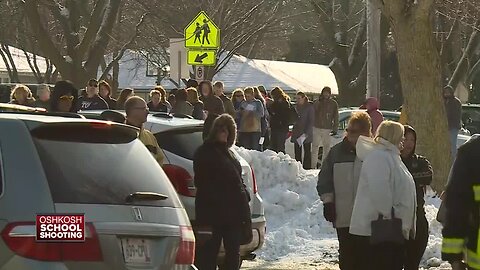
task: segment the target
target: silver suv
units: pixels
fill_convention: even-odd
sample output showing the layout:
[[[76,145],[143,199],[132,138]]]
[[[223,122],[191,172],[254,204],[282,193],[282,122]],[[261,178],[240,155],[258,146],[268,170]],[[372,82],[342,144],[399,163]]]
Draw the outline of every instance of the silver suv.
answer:
[[[193,269],[195,238],[186,212],[174,188],[161,168],[142,143],[137,139],[138,129],[124,125],[90,120],[21,113],[0,113],[0,269],[63,269]],[[39,214],[61,214],[84,213],[86,224],[86,241],[79,243],[52,243],[36,242],[35,216]]]

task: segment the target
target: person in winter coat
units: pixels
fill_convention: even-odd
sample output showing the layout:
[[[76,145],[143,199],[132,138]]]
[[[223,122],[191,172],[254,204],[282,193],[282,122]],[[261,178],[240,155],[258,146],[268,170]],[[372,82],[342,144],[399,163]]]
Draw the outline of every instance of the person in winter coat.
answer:
[[[72,82],[68,81],[59,81],[55,83],[55,84],[50,100],[50,107],[52,112],[77,112],[76,107],[77,109],[78,90],[73,84]]]
[[[124,88],[120,93],[119,97],[117,101],[116,108],[118,110],[124,110],[126,100],[135,95],[134,90],[130,88]]]
[[[458,98],[454,96],[454,90],[450,85],[444,88],[443,96],[444,94],[444,103],[446,111],[448,123],[448,127],[451,141],[451,152],[452,158],[455,158],[457,150],[457,139],[460,128],[461,130],[461,125],[462,107],[461,102]]]
[[[225,111],[225,113],[227,113],[233,117],[235,117],[236,113],[231,99],[224,94],[224,83],[220,81],[217,81],[213,86],[214,94],[222,100]]]
[[[234,108],[235,111],[237,112],[240,108],[240,106],[245,99],[244,93],[243,89],[239,88],[236,88],[232,93],[232,101]]]
[[[372,134],[376,134],[376,132],[378,127],[382,122],[384,120],[383,115],[379,110],[379,103],[376,97],[371,97],[367,99],[365,104],[367,112],[370,116],[372,120]]]
[[[272,97],[274,101],[273,102],[270,108],[269,115],[270,113],[271,145],[270,149],[276,152],[280,152],[285,153],[285,143],[289,131],[290,117],[290,99],[281,88],[275,87],[271,92]]]
[[[264,115],[264,108],[261,102],[254,98],[254,91],[252,87],[248,87],[244,89],[245,100],[241,104],[238,112],[240,121],[239,136],[239,145],[247,149],[255,150],[260,151],[261,125],[261,119]]]
[[[465,270],[466,266],[463,265],[462,260],[464,260],[469,270],[480,270],[480,204],[480,168],[477,163],[480,159],[480,138],[478,137],[468,141],[458,149],[457,155],[450,173],[444,202],[446,210],[442,233],[443,237],[442,250],[442,259],[450,262],[453,270]]]
[[[336,101],[332,98],[331,92],[331,88],[326,87],[322,89],[322,91],[320,98],[314,102],[315,114],[315,119],[313,132],[312,153],[312,168],[317,168],[319,149],[321,145],[323,148],[322,158],[321,162],[323,163],[329,152],[331,147],[331,134],[337,134],[338,130],[338,105]]]
[[[194,108],[192,104],[191,104],[187,101],[188,97],[187,91],[185,89],[182,89],[178,90],[175,97],[176,99],[175,105],[172,110],[172,113],[176,114],[180,114],[192,116],[193,110]]]
[[[271,98],[267,92],[267,91],[263,85],[259,85],[261,86],[258,86],[258,88],[262,95],[264,99],[268,109],[269,109],[273,102],[273,98],[272,100]]]
[[[115,110],[116,106],[117,100],[111,97],[112,88],[108,82],[104,80],[103,80],[99,82],[99,91],[100,97],[101,97],[107,102],[109,109],[113,110],[114,108]]]
[[[33,96],[31,90],[25,85],[19,84],[15,86],[11,92],[10,101],[11,104],[14,104],[26,106],[31,106],[31,107],[35,105],[35,99]]]
[[[168,113],[171,111],[172,107],[170,103],[166,100],[166,91],[160,86],[156,86],[155,89],[150,92],[150,100],[147,104],[148,107],[150,111],[155,112],[161,112]]]
[[[199,270],[209,270],[217,268],[217,257],[222,240],[225,248],[225,260],[223,269],[236,270],[240,268],[240,246],[242,225],[252,219],[248,203],[250,197],[242,180],[242,167],[229,148],[234,144],[236,136],[236,128],[234,120],[229,114],[223,114],[214,121],[211,131],[203,145],[199,147],[194,156],[193,162],[195,186],[197,190],[195,202],[196,222],[198,226],[209,228],[212,232],[211,238],[204,244],[196,248],[195,264]]]
[[[104,110],[109,108],[107,103],[104,99],[100,97],[99,92],[99,88],[98,81],[95,79],[90,79],[87,84],[86,91],[87,96],[85,97],[80,97],[77,104],[77,109],[78,111],[87,110]]]
[[[356,150],[356,144],[360,135],[370,137],[371,135],[371,124],[369,115],[365,112],[354,112],[349,120],[345,138],[339,143],[332,147],[323,164],[320,172],[318,176],[317,191],[323,203],[324,216],[327,221],[332,222],[336,230],[339,243],[339,264],[341,270],[371,270],[360,266],[367,264],[362,260],[368,259],[368,254],[363,250],[358,249],[357,244],[360,238],[349,233],[350,222],[352,213],[362,165],[362,161],[357,157]]]
[[[254,98],[261,101],[264,108],[264,115],[261,119],[261,138],[263,138],[263,141],[260,146],[261,146],[261,151],[262,151],[266,150],[270,143],[270,133],[269,118],[270,118],[265,99],[258,88],[259,87],[254,87]]]
[[[302,162],[302,148],[304,153],[303,164],[303,169],[311,169],[311,146],[313,134],[314,114],[314,109],[312,103],[310,103],[308,97],[302,92],[298,92],[296,96],[296,107],[297,115],[299,116],[297,122],[294,124],[291,138],[291,142],[294,143],[295,155],[295,160]]]
[[[206,139],[211,128],[214,120],[220,115],[224,113],[225,111],[222,100],[218,97],[214,95],[212,82],[208,81],[202,81],[199,85],[201,95],[200,100],[204,103],[205,120],[203,134],[203,138]]]
[[[147,117],[149,112],[147,104],[144,99],[140,97],[135,96],[128,99],[125,103],[126,120],[126,124],[136,127],[140,129],[139,137],[138,138],[146,147],[149,150],[160,166],[162,166],[165,158],[163,151],[160,147],[154,135],[148,130],[144,129],[143,125],[147,121]]]
[[[241,116],[240,112],[240,108],[241,104],[245,101],[245,96],[243,90],[244,89],[238,88],[233,91],[231,99],[236,113],[235,117],[234,117],[237,127],[240,127]]]
[[[187,91],[187,100],[191,105],[192,103],[193,108],[192,117],[193,115],[194,119],[200,120],[204,120],[204,106],[203,102],[200,101],[199,98],[198,92],[196,88],[191,87],[186,89]]]
[[[368,137],[360,137],[356,148],[358,157],[363,160],[358,187],[351,219],[349,233],[361,237],[357,248],[369,250],[371,260],[364,267],[376,270],[399,270],[403,269],[406,245],[390,242],[385,242],[381,244],[370,244],[370,238],[372,234],[372,222],[379,219],[381,214],[385,219],[392,219],[392,213],[401,220],[402,227],[400,232],[407,241],[415,237],[416,221],[416,191],[414,179],[401,159],[400,154],[404,138],[404,126],[394,121],[385,121],[379,126],[375,140]]]
[[[426,187],[431,184],[433,171],[430,163],[426,158],[415,153],[416,143],[417,138],[416,131],[410,126],[405,126],[405,139],[401,153],[401,157],[404,164],[412,175],[415,182],[417,199],[416,220],[416,234],[415,239],[411,239],[407,241],[405,262],[404,267],[405,270],[418,270],[419,266],[427,245],[429,236],[429,226],[425,214],[424,206],[425,202],[424,198]]]

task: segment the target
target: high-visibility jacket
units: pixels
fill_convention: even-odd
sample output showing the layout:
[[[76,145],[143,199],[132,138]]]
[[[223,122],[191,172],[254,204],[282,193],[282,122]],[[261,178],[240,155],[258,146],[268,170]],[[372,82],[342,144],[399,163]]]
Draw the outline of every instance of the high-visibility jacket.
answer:
[[[156,159],[160,166],[162,166],[164,161],[164,155],[162,150],[159,146],[157,141],[155,137],[150,131],[143,128],[141,128],[140,131],[139,136],[139,140],[143,142],[144,144],[154,157]]]
[[[400,123],[404,125],[405,125],[409,122],[408,121],[406,110],[404,105],[403,107],[400,115],[399,122]]]
[[[446,213],[445,222],[443,230],[442,258],[447,261],[451,262],[464,260],[471,269],[480,269],[480,232],[479,228],[480,212],[480,168],[479,164],[480,158],[480,138],[476,138],[471,140],[458,149],[458,153],[451,172],[449,181],[446,192],[446,197],[445,201]]]

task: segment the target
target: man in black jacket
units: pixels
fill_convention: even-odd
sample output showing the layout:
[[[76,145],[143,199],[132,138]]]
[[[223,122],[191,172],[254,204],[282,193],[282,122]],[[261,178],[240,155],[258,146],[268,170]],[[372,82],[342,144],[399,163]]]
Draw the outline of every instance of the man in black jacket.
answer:
[[[109,107],[107,103],[104,99],[99,96],[99,85],[97,80],[95,79],[90,79],[87,85],[86,93],[86,97],[80,97],[77,104],[79,106],[78,109],[79,111],[86,110],[100,110],[109,109]]]
[[[359,268],[360,265],[367,265],[362,260],[366,258],[363,250],[358,250],[357,241],[357,236],[349,234],[350,221],[353,209],[357,187],[358,186],[362,162],[356,155],[356,143],[360,135],[371,137],[371,124],[369,115],[365,112],[357,112],[352,115],[349,121],[346,136],[343,141],[332,147],[323,164],[318,177],[317,191],[324,205],[324,216],[327,221],[332,222],[337,231],[339,243],[339,264],[341,270],[364,270]]]

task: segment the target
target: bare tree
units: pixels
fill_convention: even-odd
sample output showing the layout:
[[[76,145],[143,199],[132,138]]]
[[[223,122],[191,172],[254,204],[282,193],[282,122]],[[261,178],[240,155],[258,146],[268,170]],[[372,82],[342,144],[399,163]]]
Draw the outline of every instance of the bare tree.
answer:
[[[353,1],[345,0],[338,1],[328,0],[309,0],[319,20],[320,26],[323,33],[322,41],[327,43],[329,48],[333,50],[334,57],[329,66],[335,74],[339,85],[339,96],[341,104],[350,105],[358,105],[365,97],[366,71],[366,13],[365,6],[362,1],[357,0]]]
[[[478,74],[478,67],[480,67],[480,36],[478,32],[480,29],[480,1],[476,0],[465,0],[457,1],[447,0],[441,1],[437,0],[435,4],[437,16],[435,34],[438,44],[440,54],[442,58],[442,66],[445,67],[443,71],[444,77],[449,80],[445,82],[455,88],[461,83],[468,87],[472,82],[473,77]]]
[[[23,0],[25,13],[35,38],[44,56],[49,59],[56,67],[64,79],[68,79],[72,81],[78,86],[82,85],[88,78],[95,77],[111,38],[111,34],[120,8],[120,0],[73,1],[69,0],[62,1],[46,0],[42,1],[34,0]],[[49,28],[48,23],[56,25]],[[54,37],[61,37],[55,41]]]

